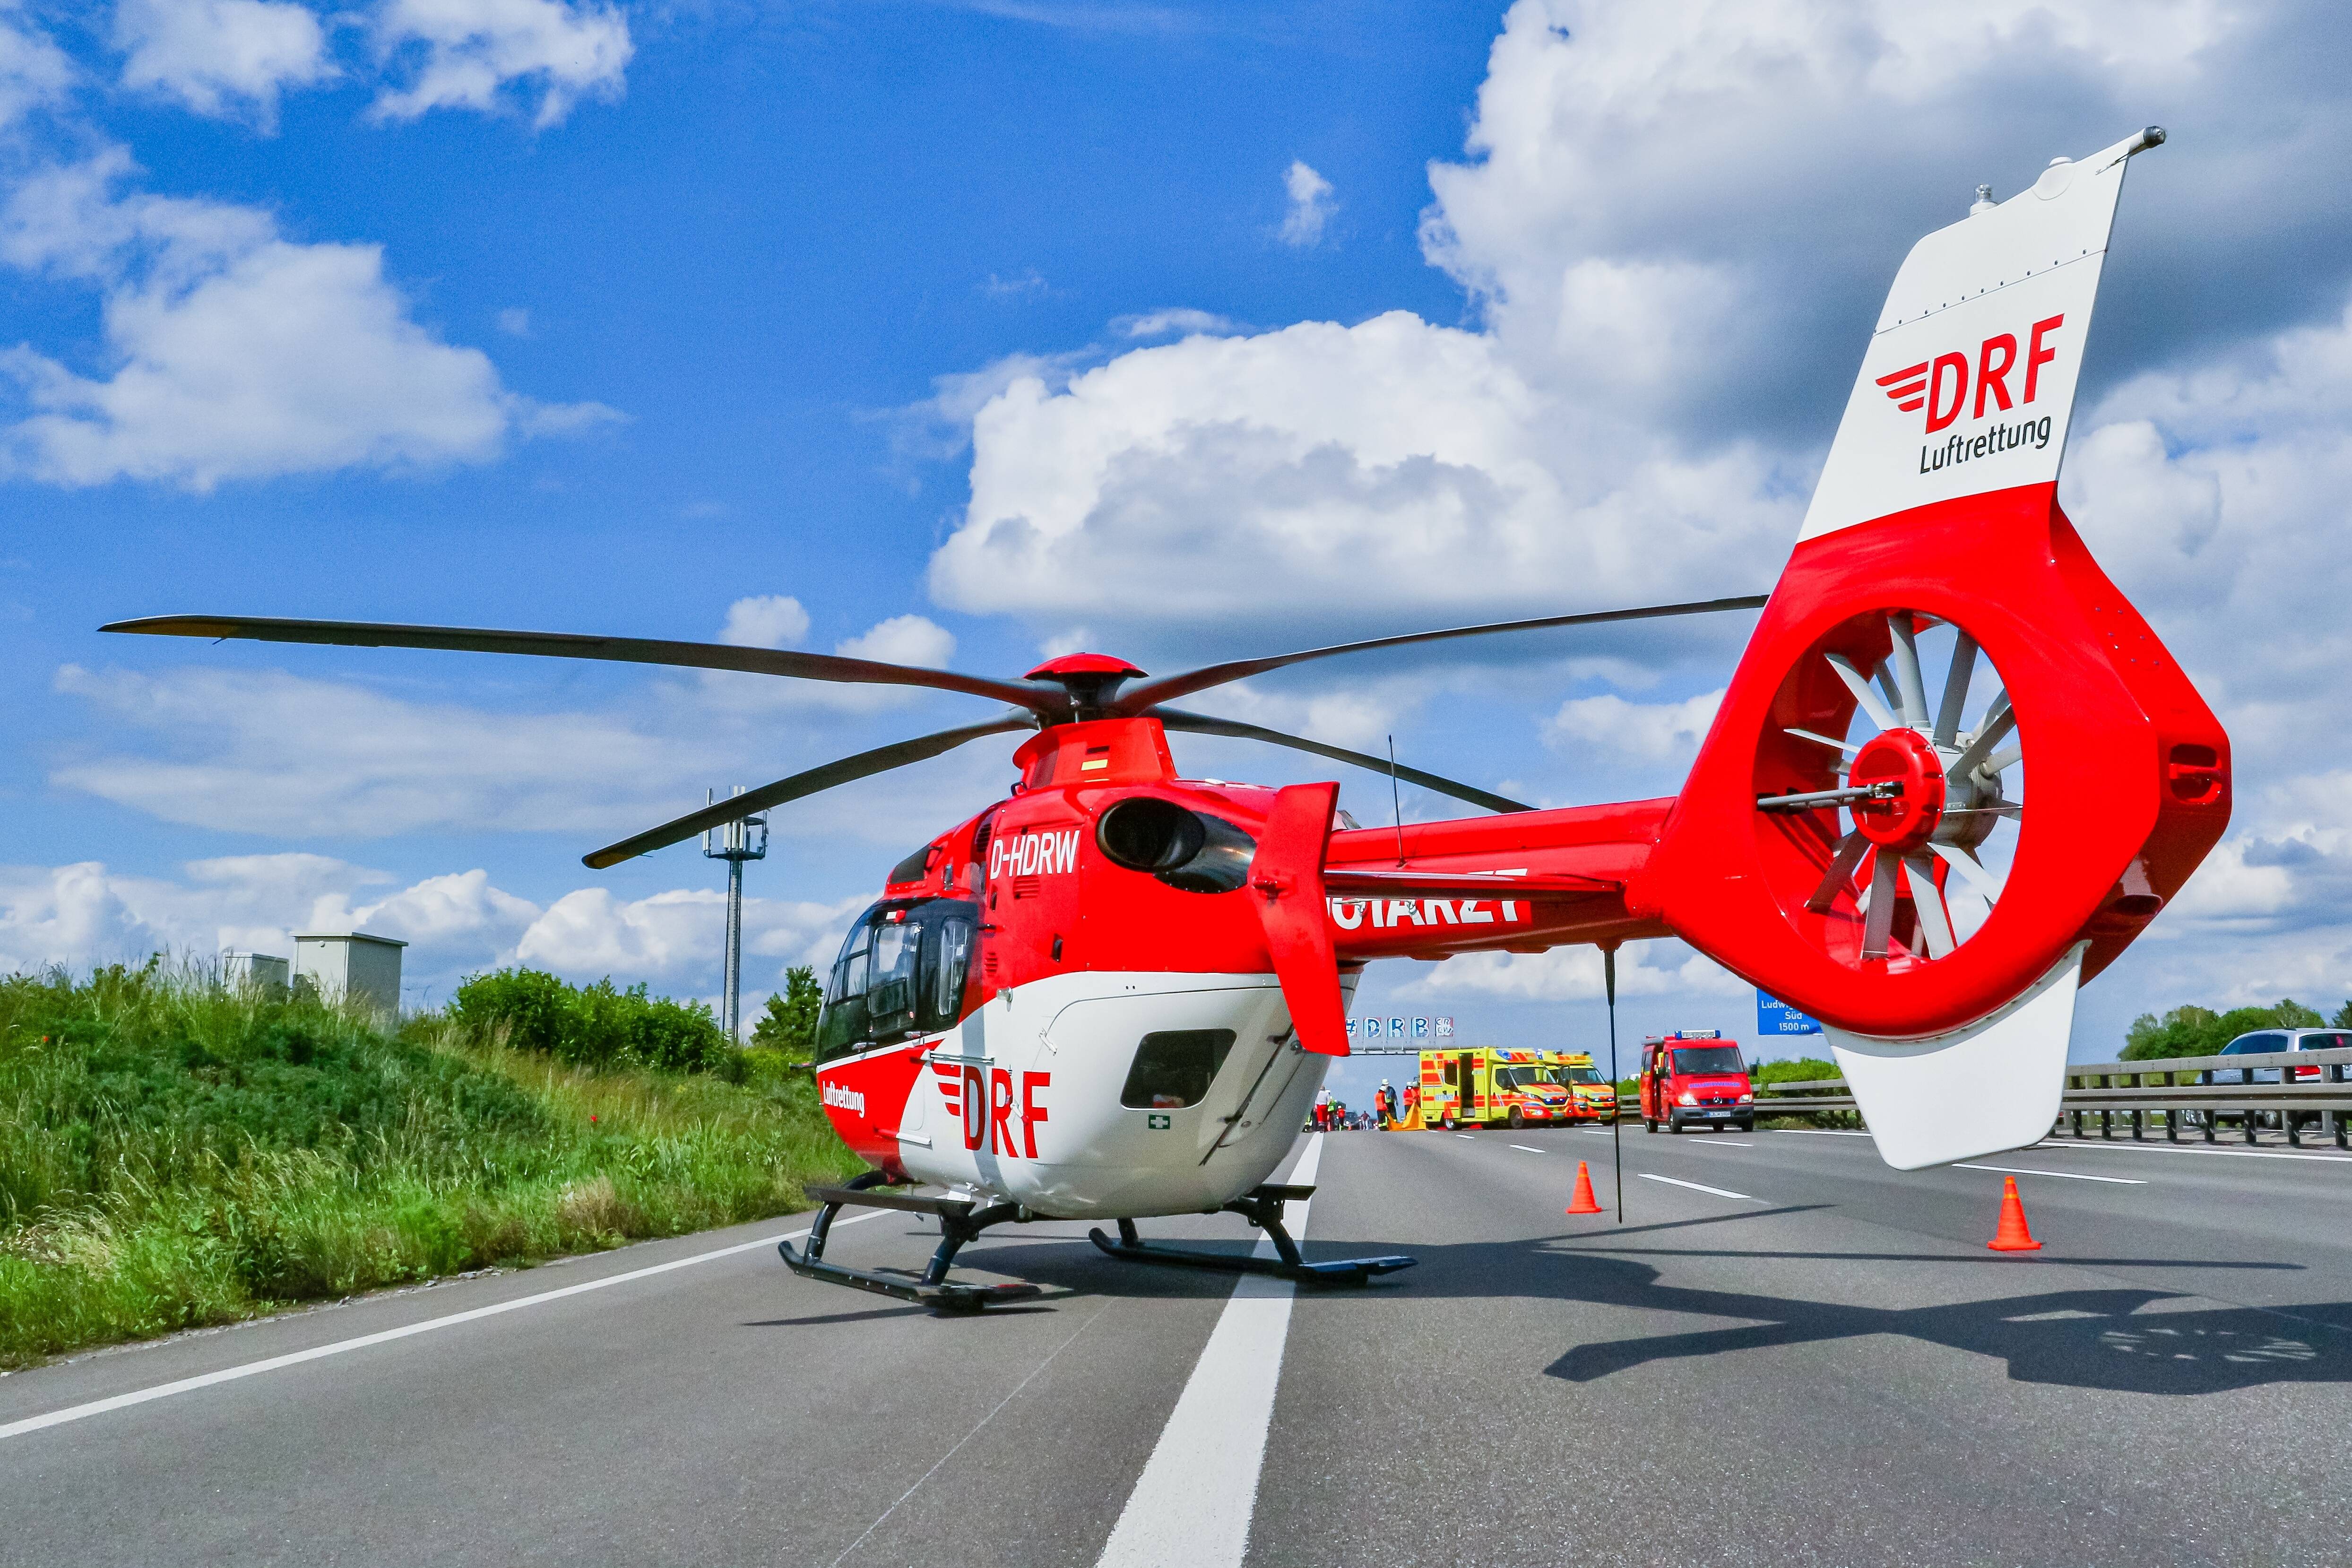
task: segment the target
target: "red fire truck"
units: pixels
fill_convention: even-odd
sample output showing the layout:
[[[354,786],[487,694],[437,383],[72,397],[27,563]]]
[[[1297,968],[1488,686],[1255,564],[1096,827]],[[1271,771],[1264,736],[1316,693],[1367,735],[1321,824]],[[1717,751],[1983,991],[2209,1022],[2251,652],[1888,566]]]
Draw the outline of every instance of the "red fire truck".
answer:
[[[1753,1086],[1736,1041],[1723,1039],[1717,1031],[1706,1030],[1653,1037],[1644,1041],[1639,1085],[1641,1112],[1646,1131],[1654,1133],[1662,1122],[1676,1135],[1691,1125],[1753,1131],[1755,1117]]]

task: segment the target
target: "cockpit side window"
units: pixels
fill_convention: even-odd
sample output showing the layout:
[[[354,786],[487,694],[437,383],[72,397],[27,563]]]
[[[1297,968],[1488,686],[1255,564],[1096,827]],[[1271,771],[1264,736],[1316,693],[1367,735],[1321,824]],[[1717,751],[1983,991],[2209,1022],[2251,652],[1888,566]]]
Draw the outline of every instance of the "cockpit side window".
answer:
[[[832,972],[818,1027],[817,1061],[827,1061],[872,1046],[950,1028],[960,1016],[977,918],[976,905],[961,898],[874,905],[853,925]]]

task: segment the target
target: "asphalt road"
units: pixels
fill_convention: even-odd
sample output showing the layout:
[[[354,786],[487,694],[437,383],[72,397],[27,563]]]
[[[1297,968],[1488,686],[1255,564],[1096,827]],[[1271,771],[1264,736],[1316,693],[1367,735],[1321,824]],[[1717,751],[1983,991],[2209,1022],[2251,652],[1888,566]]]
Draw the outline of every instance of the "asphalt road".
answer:
[[[1069,1225],[1011,1229],[966,1251],[973,1276],[1035,1279],[1054,1293],[1028,1309],[953,1320],[790,1276],[765,1244],[791,1221],[676,1240],[70,1362],[0,1379],[0,1563],[1148,1564],[1250,1563],[2342,1563],[2352,1559],[2352,1159],[2143,1148],[2042,1148],[1979,1163],[2017,1170],[2042,1253],[1990,1254],[2000,1171],[1886,1172],[1864,1138],[1823,1134],[1649,1135],[1626,1133],[1626,1218],[1562,1215],[1575,1157],[1587,1158],[1612,1206],[1606,1137],[1577,1131],[1337,1135],[1301,1149],[1321,1187],[1306,1219],[1310,1255],[1412,1251],[1422,1266],[1360,1290],[1325,1292],[1111,1262]],[[892,1213],[836,1230],[835,1257],[917,1266],[932,1244],[914,1217]],[[320,1350],[332,1352],[28,1430],[27,1419]],[[1239,1220],[1148,1223],[1146,1235],[1245,1240]]]

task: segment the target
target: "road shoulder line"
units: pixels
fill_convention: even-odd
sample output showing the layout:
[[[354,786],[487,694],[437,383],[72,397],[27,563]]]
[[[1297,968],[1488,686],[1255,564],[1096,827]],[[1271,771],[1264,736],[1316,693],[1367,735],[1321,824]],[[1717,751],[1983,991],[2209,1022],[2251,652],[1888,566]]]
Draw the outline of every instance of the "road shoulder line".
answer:
[[[0,1441],[156,1400],[569,1298],[805,1237],[804,1229],[737,1244],[599,1279],[215,1371],[57,1410],[0,1425]],[[878,1216],[889,1211],[878,1211],[836,1221],[836,1226]]]

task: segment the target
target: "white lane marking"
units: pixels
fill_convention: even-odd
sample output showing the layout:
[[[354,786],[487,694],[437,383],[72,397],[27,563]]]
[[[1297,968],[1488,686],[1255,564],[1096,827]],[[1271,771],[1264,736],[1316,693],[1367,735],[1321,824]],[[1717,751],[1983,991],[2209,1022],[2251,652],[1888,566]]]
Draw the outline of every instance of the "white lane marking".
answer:
[[[1727,1141],[1714,1137],[1710,1137],[1701,1142],[1688,1146],[1693,1148],[1724,1146],[1748,1148],[1756,1147],[1753,1144],[1736,1141]]]
[[[2024,1166],[1974,1166],[1956,1158],[1952,1164],[1956,1171],[2000,1171],[2000,1175],[2053,1175],[2068,1183],[2106,1183],[2112,1187],[2145,1187],[2146,1183],[2133,1175],[2084,1175],[2081,1171],[2032,1171]]]
[[[2315,1154],[2262,1150],[2175,1146],[2168,1143],[2147,1143],[2133,1142],[2046,1140],[2032,1147],[2060,1150],[2091,1150],[2262,1158],[2324,1163],[2352,1163],[2352,1156]]]
[[[1643,1178],[1727,1198],[1761,1203],[1767,1200],[1692,1182],[1645,1173],[1636,1173]]]
[[[1599,1129],[1577,1129],[1576,1131],[1584,1135],[1603,1137],[1614,1136],[1611,1131]]]
[[[1097,1568],[1240,1568],[1246,1550],[1296,1287],[1291,1280],[1244,1273],[1240,1278],[1097,1561]],[[1286,1181],[1291,1185],[1313,1185],[1324,1137],[1318,1133]],[[1306,1237],[1308,1203],[1292,1205],[1287,1225],[1297,1239]],[[1271,1241],[1260,1239],[1258,1255],[1273,1256]]]
[[[1454,1136],[1467,1140],[1475,1141],[1473,1135],[1457,1133]]]
[[[833,1561],[828,1568],[837,1568],[950,1459],[984,1428],[1078,1336],[1084,1333],[1108,1309],[1108,1302],[1092,1314],[1052,1351],[949,1450]]]
[[[597,1290],[807,1236],[806,1229],[731,1246],[585,1282],[186,1378],[0,1425],[0,1440],[152,1401]],[[895,1211],[881,1210],[835,1221],[835,1227],[878,1217]]]
[[[1954,1162],[1953,1168],[1975,1170],[2012,1174],[2024,1174],[2087,1181],[2115,1184],[2148,1184],[2145,1180],[2110,1177],[2082,1173]]]
[[[1546,1152],[1542,1149],[1521,1145],[1508,1145],[1511,1149],[1522,1152],[1534,1152],[1540,1154]]]
[[[1862,1131],[1826,1129],[1782,1129],[1783,1131],[1806,1135],[1841,1136],[1854,1137],[1870,1137],[1871,1133]]]

